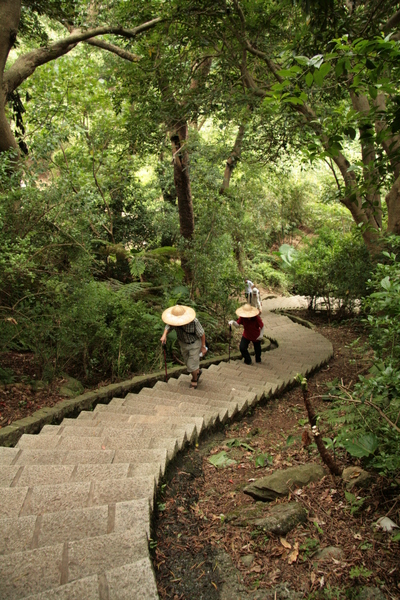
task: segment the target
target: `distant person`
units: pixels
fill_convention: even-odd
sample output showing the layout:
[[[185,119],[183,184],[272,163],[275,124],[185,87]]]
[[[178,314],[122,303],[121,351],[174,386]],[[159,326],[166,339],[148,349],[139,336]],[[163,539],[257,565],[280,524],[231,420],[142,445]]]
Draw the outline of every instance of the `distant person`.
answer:
[[[260,293],[258,289],[259,288],[253,287],[251,296],[251,300],[250,304],[261,312],[262,310],[262,306],[260,294]]]
[[[197,318],[195,311],[191,307],[179,305],[176,305],[165,310],[162,314],[162,320],[166,324],[163,335],[160,340],[164,345],[166,342],[167,336],[171,329],[175,329],[184,361],[188,371],[192,376],[190,387],[196,389],[198,384],[199,378],[202,372],[199,367],[200,355],[204,356],[207,351],[204,330]]]
[[[260,311],[249,304],[245,304],[236,310],[238,317],[237,321],[233,320],[229,321],[229,325],[237,327],[243,325],[244,329],[239,348],[245,363],[249,365],[252,364],[251,357],[248,350],[249,345],[252,341],[254,347],[256,362],[261,363],[261,341],[263,337],[263,329],[264,325],[259,315]]]
[[[252,291],[254,287],[254,283],[250,280],[249,279],[245,279],[245,295],[247,303],[251,304]]]

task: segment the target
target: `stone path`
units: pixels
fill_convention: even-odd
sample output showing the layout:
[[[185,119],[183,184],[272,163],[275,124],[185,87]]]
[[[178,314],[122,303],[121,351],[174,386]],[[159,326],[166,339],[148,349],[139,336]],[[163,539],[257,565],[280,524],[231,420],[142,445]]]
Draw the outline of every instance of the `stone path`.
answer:
[[[169,461],[188,443],[194,442],[205,429],[243,413],[263,397],[275,394],[292,383],[297,373],[306,375],[328,361],[333,352],[330,342],[316,332],[292,322],[289,318],[268,312],[268,299],[263,306],[266,336],[278,342],[278,349],[262,354],[262,363],[246,366],[240,360],[213,365],[204,371],[198,390],[189,390],[189,375],[184,375],[122,398],[115,398],[107,405],[98,405],[93,412],[82,412],[77,419],[64,419],[60,425],[45,425],[38,435],[23,434],[15,448],[0,447],[0,600],[154,600],[158,598],[156,583],[149,554],[150,521],[157,486]]]

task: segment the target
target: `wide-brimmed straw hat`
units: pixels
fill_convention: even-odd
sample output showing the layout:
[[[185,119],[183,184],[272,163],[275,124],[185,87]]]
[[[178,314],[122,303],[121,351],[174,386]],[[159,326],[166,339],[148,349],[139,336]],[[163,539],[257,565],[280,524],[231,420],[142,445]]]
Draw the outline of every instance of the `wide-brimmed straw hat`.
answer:
[[[191,307],[180,305],[176,305],[165,310],[162,314],[162,320],[167,324],[173,326],[182,326],[187,324],[193,321],[196,315],[195,311]]]
[[[258,308],[252,306],[249,304],[244,304],[236,310],[236,314],[241,317],[248,318],[254,317],[260,314],[260,312]]]

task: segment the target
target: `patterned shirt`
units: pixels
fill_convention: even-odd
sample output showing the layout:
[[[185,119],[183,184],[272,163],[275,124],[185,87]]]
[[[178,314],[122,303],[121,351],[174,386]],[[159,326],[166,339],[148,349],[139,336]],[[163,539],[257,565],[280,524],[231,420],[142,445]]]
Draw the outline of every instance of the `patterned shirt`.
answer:
[[[178,340],[189,344],[194,343],[197,339],[202,337],[205,332],[197,318],[196,318],[191,322],[182,326],[174,326],[166,325],[164,330],[168,331],[172,328],[176,330]]]

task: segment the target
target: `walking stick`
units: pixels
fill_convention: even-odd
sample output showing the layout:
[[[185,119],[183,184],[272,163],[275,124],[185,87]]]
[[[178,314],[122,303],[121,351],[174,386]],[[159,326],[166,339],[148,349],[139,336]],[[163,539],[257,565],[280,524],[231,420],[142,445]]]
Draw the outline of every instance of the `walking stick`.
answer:
[[[164,357],[165,371],[165,381],[167,384],[168,380],[167,366],[166,351],[166,344],[162,344]]]
[[[231,344],[231,337],[232,327],[233,326],[229,325],[229,352],[228,361],[230,364],[230,360]]]

